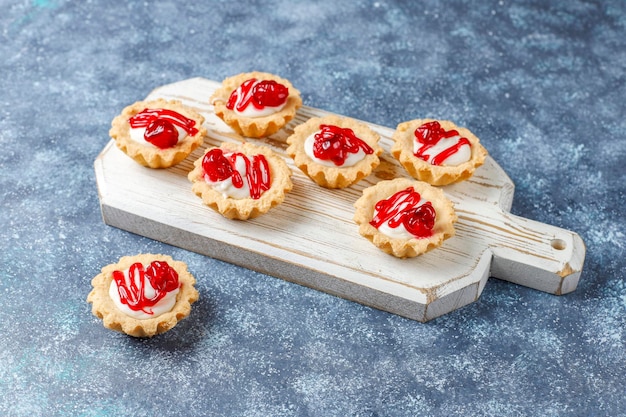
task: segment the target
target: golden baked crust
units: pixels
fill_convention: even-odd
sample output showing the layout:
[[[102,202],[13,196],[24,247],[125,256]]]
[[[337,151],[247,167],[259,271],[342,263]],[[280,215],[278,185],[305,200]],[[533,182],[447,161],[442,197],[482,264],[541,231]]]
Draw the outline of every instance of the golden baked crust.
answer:
[[[342,188],[350,186],[369,175],[380,163],[379,156],[383,151],[378,145],[380,136],[367,126],[352,119],[332,115],[320,118],[311,118],[305,123],[299,125],[294,129],[294,133],[286,140],[289,145],[286,152],[293,158],[295,165],[319,185],[328,188]],[[320,130],[320,125],[329,125],[352,129],[356,136],[363,141],[375,151],[371,154],[367,154],[362,160],[351,166],[340,167],[323,165],[310,158],[305,151],[305,143],[308,137]]]
[[[391,153],[409,173],[412,177],[433,185],[441,186],[468,179],[472,176],[476,168],[482,165],[487,155],[486,149],[480,144],[479,140],[472,132],[465,128],[459,127],[450,121],[430,119],[416,119],[411,121],[400,123],[393,135],[394,144],[391,149]],[[413,150],[415,138],[414,132],[420,125],[437,120],[446,131],[457,130],[461,136],[469,140],[471,148],[471,160],[455,166],[433,165],[415,156]]]
[[[101,273],[94,277],[91,282],[93,287],[92,291],[88,294],[87,301],[92,304],[92,313],[103,320],[103,324],[106,328],[117,331],[136,337],[150,337],[164,332],[172,328],[182,319],[188,316],[191,310],[191,304],[198,300],[199,294],[194,287],[195,279],[189,272],[185,263],[173,260],[170,256],[158,254],[138,254],[140,255],[123,257],[115,264],[111,264],[102,268]],[[139,262],[146,265],[156,260],[167,262],[178,274],[180,286],[175,305],[170,311],[152,318],[144,319],[137,319],[129,316],[117,308],[109,294],[114,271],[123,271],[129,268],[134,263]]]
[[[210,98],[210,103],[214,105],[214,113],[228,125],[241,135],[248,137],[257,138],[268,136],[278,131],[288,123],[295,116],[297,109],[302,106],[302,102],[299,91],[287,80],[269,73],[259,72],[250,72],[236,75],[225,79],[222,83],[222,87],[216,90]],[[247,117],[239,115],[235,112],[227,108],[226,105],[232,93],[243,83],[252,78],[259,80],[273,80],[283,85],[288,88],[289,94],[285,106],[279,111],[270,115],[259,117]]]
[[[359,233],[385,252],[400,258],[414,257],[427,252],[440,246],[445,239],[454,236],[455,232],[453,225],[457,219],[452,203],[445,196],[442,190],[434,187],[426,183],[406,178],[397,178],[392,180],[382,181],[371,187],[364,189],[362,195],[354,204],[355,209],[354,220],[359,226]],[[406,239],[389,237],[370,224],[374,216],[376,203],[387,198],[411,186],[425,199],[431,203],[436,213],[436,218],[432,235],[428,237]]]
[[[266,159],[270,168],[271,187],[263,192],[259,199],[247,198],[238,199],[226,197],[205,181],[202,163],[205,154],[215,148],[209,148],[206,153],[194,162],[194,168],[188,175],[188,179],[193,183],[192,191],[201,198],[204,204],[217,211],[227,218],[232,219],[244,220],[256,217],[267,212],[284,201],[286,193],[292,189],[291,170],[282,158],[266,147],[245,143],[240,144],[224,142],[219,147],[225,153],[240,152],[249,157],[262,154]]]
[[[117,147],[142,166],[153,168],[167,168],[177,164],[183,160],[194,150],[203,143],[207,128],[203,128],[204,117],[193,110],[183,105],[180,101],[159,99],[150,101],[139,101],[123,109],[122,113],[114,118],[109,133],[116,143]],[[142,144],[130,138],[129,119],[146,109],[165,109],[172,110],[196,122],[194,127],[199,130],[194,136],[189,135],[177,143],[174,147],[161,149],[147,142]]]

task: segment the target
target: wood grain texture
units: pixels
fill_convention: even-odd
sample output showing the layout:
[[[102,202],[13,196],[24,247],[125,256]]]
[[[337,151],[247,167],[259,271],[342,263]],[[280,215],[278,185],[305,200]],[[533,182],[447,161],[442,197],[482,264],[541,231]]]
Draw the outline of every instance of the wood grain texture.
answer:
[[[376,125],[368,125],[381,135],[382,163],[374,173],[354,186],[341,190],[331,190],[319,187],[295,167],[285,152],[285,140],[296,125],[331,113],[304,106],[286,128],[269,138],[257,140],[241,138],[214,115],[208,99],[220,83],[200,78],[195,78],[157,88],[147,98],[177,99],[201,112],[205,117],[209,136],[204,145],[177,166],[166,170],[153,170],[138,165],[109,142],[95,161],[96,176],[103,217],[105,223],[131,232],[258,271],[423,322],[455,310],[477,300],[490,276],[558,295],[575,290],[582,270],[586,250],[581,238],[573,232],[509,214],[515,185],[490,156],[470,180],[441,188],[454,203],[459,220],[456,225],[457,235],[445,242],[442,247],[416,258],[398,259],[384,253],[358,234],[358,228],[353,221],[353,203],[365,188],[381,180],[408,175],[389,153],[393,129]],[[186,175],[208,146],[218,145],[223,141],[245,141],[266,145],[284,157],[293,171],[294,187],[284,203],[259,218],[246,221],[227,220],[202,204],[200,199],[193,194]]]

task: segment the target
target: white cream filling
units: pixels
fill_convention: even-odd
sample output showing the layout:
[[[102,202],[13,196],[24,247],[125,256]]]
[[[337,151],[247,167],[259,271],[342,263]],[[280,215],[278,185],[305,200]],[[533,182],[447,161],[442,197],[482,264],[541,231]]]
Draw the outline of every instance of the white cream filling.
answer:
[[[405,228],[404,224],[400,223],[397,227],[393,228],[389,226],[389,221],[386,221],[379,226],[378,229],[379,232],[391,238],[396,239],[410,239],[417,237],[411,233]],[[426,203],[428,201],[422,198],[415,206],[414,209]],[[378,210],[374,210],[374,218],[378,215]]]
[[[242,90],[241,86],[237,88],[236,93],[237,99],[234,105],[233,110],[237,115],[245,117],[255,118],[267,116],[275,113],[280,111],[286,106],[287,100],[279,106],[272,107],[270,106],[265,106],[261,109],[256,108],[252,102],[249,102],[247,106],[241,111],[237,110],[238,106],[243,102],[249,98],[253,93],[254,87],[261,81],[256,81],[253,86],[249,91],[247,95],[242,94]]]
[[[141,310],[133,310],[121,301],[116,281],[112,280],[109,290],[109,295],[117,308],[125,314],[133,318],[143,320],[157,317],[172,310],[176,302],[176,296],[179,292],[179,288],[167,293],[158,303],[153,306],[145,309],[153,312],[153,314],[149,314]],[[154,288],[150,284],[149,280],[145,278],[144,296],[149,299],[155,296],[156,292]],[[126,286],[129,287],[130,280],[129,269],[122,271],[124,275]],[[139,287],[140,283],[138,280],[138,275],[135,278],[135,285]]]
[[[132,140],[140,144],[152,146],[156,148],[156,146],[149,142],[145,140],[144,135],[147,127],[142,127],[138,128],[130,128],[129,135]],[[178,133],[178,142],[180,142],[187,137],[187,132],[182,128],[174,124],[173,125]]]
[[[246,179],[247,177],[246,161],[242,155],[237,155],[235,162],[234,167],[239,173],[243,181],[243,186],[240,188],[235,187],[232,180],[232,176],[224,180],[214,182],[209,179],[208,175],[204,175],[205,180],[212,188],[221,193],[224,198],[242,199],[250,197],[250,188]],[[227,153],[223,156],[230,160],[232,153]]]
[[[237,111],[235,108],[234,112],[239,115],[245,117],[255,118],[267,116],[275,113],[280,111],[285,107],[286,102],[281,105],[276,107],[272,107],[266,106],[262,109],[258,109],[252,104],[248,105],[243,111]]]
[[[306,138],[304,145],[304,149],[307,156],[317,163],[324,166],[331,167],[339,167],[331,160],[326,160],[317,158],[314,154],[315,135],[321,131],[319,131],[312,134]],[[354,165],[364,159],[367,154],[360,147],[358,153],[349,153],[344,163],[341,167],[349,167]]]
[[[438,143],[429,149],[424,154],[428,162],[432,164],[433,159],[439,154],[447,149],[455,146],[460,140],[462,136],[452,136],[454,137],[440,139]],[[458,151],[447,158],[440,164],[443,166],[456,166],[468,161],[471,159],[471,148],[469,144],[465,144],[460,147]],[[414,140],[414,147],[413,151],[415,155],[424,145],[417,140]]]

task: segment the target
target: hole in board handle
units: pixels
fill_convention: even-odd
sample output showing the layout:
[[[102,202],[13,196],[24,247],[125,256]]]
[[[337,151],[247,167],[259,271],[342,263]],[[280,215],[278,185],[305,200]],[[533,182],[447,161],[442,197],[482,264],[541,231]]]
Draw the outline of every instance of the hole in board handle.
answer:
[[[551,242],[551,246],[556,250],[562,250],[566,249],[567,246],[565,241],[561,239],[552,239]]]

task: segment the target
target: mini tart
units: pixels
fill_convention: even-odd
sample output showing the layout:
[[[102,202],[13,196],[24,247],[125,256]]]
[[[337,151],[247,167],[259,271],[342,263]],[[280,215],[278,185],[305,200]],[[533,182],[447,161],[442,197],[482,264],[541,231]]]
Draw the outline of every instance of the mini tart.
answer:
[[[328,188],[345,188],[368,176],[380,163],[379,156],[383,151],[378,145],[379,135],[365,125],[354,120],[331,115],[321,118],[311,118],[307,122],[296,127],[293,134],[287,138],[288,147],[286,152],[293,158],[295,165],[319,185]],[[310,136],[320,131],[320,125],[328,125],[351,129],[357,138],[363,141],[372,149],[373,153],[364,155],[363,159],[350,166],[329,166],[321,164],[310,157],[305,150],[305,143]]]
[[[445,196],[443,191],[426,183],[406,178],[398,178],[391,180],[381,181],[375,185],[363,190],[363,194],[354,204],[355,209],[354,220],[359,226],[359,233],[370,241],[376,246],[387,253],[400,258],[414,257],[439,247],[445,239],[454,236],[455,232],[453,225],[457,219],[452,203]],[[380,202],[409,187],[413,187],[423,198],[431,203],[436,213],[434,226],[429,237],[416,237],[408,239],[391,237],[381,232],[370,223],[374,217],[375,205]]]
[[[266,137],[277,132],[289,122],[295,116],[297,109],[302,106],[302,100],[300,96],[300,92],[287,80],[269,73],[259,72],[252,72],[248,73],[242,73],[223,80],[222,87],[216,90],[211,97],[209,101],[213,104],[215,114],[239,134],[247,137],[256,138]],[[289,94],[285,105],[281,110],[266,116],[258,117],[248,117],[238,114],[233,110],[227,108],[227,103],[232,93],[242,84],[246,81],[253,78],[260,80],[272,80],[287,87]]]
[[[170,256],[158,254],[139,254],[141,255],[121,257],[117,264],[111,264],[102,268],[101,273],[94,277],[91,282],[93,287],[92,291],[88,294],[87,301],[92,304],[92,313],[103,321],[104,327],[136,337],[150,337],[167,331],[174,327],[180,320],[188,316],[191,310],[191,304],[198,300],[199,294],[194,285],[196,281],[187,269],[187,265],[183,262],[173,260]],[[117,307],[109,294],[109,290],[113,279],[113,271],[125,271],[133,264],[138,262],[147,265],[155,261],[164,261],[177,272],[180,285],[173,308],[169,311],[149,319],[139,319],[129,316]]]
[[[151,101],[139,101],[123,109],[122,113],[114,118],[109,133],[116,143],[117,147],[142,166],[153,168],[167,168],[175,165],[182,161],[194,150],[203,143],[207,128],[203,128],[204,117],[188,107],[183,106],[181,102],[176,100],[165,101],[163,98]],[[161,149],[146,141],[144,144],[131,139],[130,132],[131,128],[129,120],[145,109],[165,109],[174,111],[196,122],[194,126],[198,131],[195,135],[188,135],[172,147]]]
[[[287,192],[292,189],[291,170],[283,159],[268,148],[247,143],[242,144],[223,142],[219,148],[209,148],[202,157],[194,161],[194,168],[188,175],[188,179],[193,183],[192,191],[201,198],[204,204],[230,219],[245,220],[253,218],[263,214],[284,201]],[[262,193],[258,199],[249,198],[234,198],[226,196],[216,189],[204,179],[205,174],[203,166],[204,155],[215,149],[221,149],[224,154],[239,152],[249,157],[256,155],[263,155],[268,162],[270,175],[270,187]]]
[[[465,180],[472,176],[476,168],[482,165],[487,155],[486,149],[480,144],[479,140],[472,132],[465,128],[459,127],[450,121],[430,119],[416,119],[411,121],[400,123],[393,135],[394,144],[391,149],[391,153],[409,173],[413,177],[419,180],[424,181],[432,185],[441,186]],[[415,130],[423,124],[438,121],[445,131],[457,130],[461,137],[469,139],[471,150],[471,156],[469,160],[458,165],[434,165],[415,156],[414,152]]]

